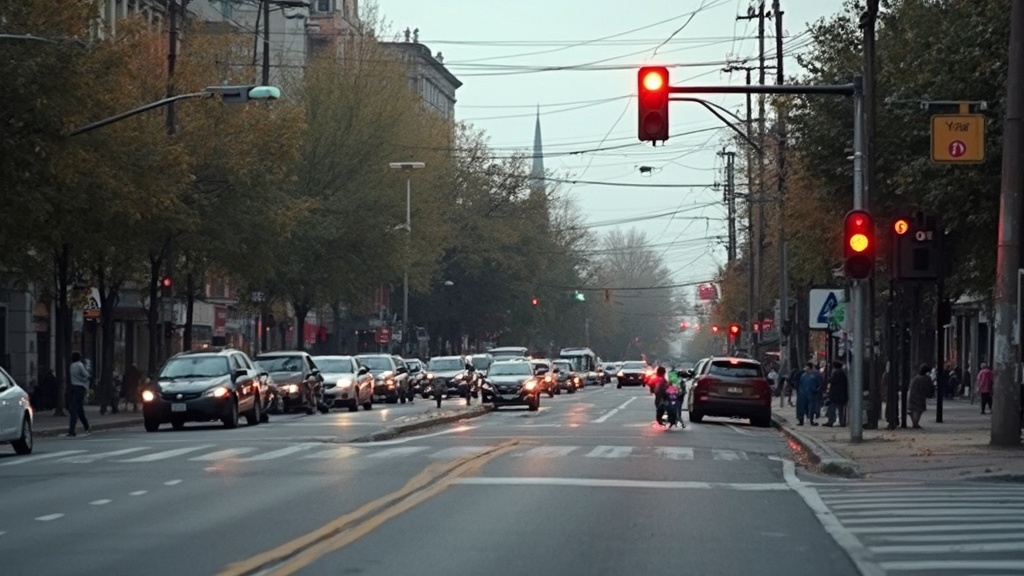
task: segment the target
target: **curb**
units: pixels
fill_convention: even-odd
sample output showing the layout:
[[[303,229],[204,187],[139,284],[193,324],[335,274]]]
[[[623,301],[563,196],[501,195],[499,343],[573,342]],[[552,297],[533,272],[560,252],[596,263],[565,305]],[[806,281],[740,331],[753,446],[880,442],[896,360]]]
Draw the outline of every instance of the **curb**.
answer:
[[[143,420],[141,416],[136,419],[118,421],[114,422],[94,422],[90,427],[90,432],[93,432],[139,426],[143,424]],[[33,436],[37,438],[45,438],[65,435],[67,431],[66,426],[62,428],[56,429],[33,430]]]
[[[794,429],[785,418],[772,412],[772,425],[781,431],[800,446],[802,450],[818,468],[821,473],[848,478],[861,478],[862,474],[854,461],[844,457],[827,445]]]
[[[463,412],[430,419],[424,419],[409,423],[388,427],[382,430],[353,439],[349,442],[356,443],[377,442],[391,439],[410,432],[481,416],[493,411],[493,405],[482,405]]]

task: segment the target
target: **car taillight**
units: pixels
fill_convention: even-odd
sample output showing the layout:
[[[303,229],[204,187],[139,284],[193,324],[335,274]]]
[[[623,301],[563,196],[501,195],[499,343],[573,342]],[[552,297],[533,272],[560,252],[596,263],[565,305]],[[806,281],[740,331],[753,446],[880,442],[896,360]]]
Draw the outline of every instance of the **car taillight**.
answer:
[[[708,390],[712,385],[720,383],[720,381],[716,379],[705,376],[698,379],[695,388],[696,392],[706,394]]]

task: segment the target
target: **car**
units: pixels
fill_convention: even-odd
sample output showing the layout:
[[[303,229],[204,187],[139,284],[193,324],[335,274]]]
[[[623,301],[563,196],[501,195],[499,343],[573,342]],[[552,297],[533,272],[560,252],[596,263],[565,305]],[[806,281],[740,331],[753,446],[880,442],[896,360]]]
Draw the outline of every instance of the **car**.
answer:
[[[21,388],[4,368],[0,368],[0,443],[10,443],[16,454],[23,455],[31,454],[33,448],[33,424],[34,413],[28,392]]]
[[[267,372],[257,367],[243,351],[232,349],[211,350],[186,351],[175,355],[166,361],[153,383],[145,387],[142,392],[144,426],[147,432],[156,432],[162,424],[170,422],[174,429],[182,429],[186,422],[198,422],[221,421],[225,428],[237,428],[240,415],[244,415],[249,426],[254,426],[267,421],[267,404],[272,393]]]
[[[539,411],[541,384],[534,374],[530,363],[521,361],[495,361],[491,366],[487,377],[484,381],[481,388],[483,402],[492,404],[496,410],[499,406],[513,405],[526,405],[529,411]]]
[[[366,410],[372,409],[374,379],[367,367],[363,366],[352,356],[324,355],[312,357],[319,370],[324,381],[323,399],[326,405],[333,407],[346,406],[351,413],[357,411],[360,405]]]
[[[413,395],[420,394],[425,398],[426,396],[423,392],[427,373],[424,362],[416,358],[403,358],[404,361],[409,371],[409,379],[411,392]]]
[[[408,370],[404,363],[400,363],[400,358],[387,354],[362,354],[355,357],[361,365],[366,366],[374,377],[374,399],[381,399],[390,404],[394,404],[400,401],[404,404],[409,397]]]
[[[427,378],[431,386],[444,386],[445,392],[445,398],[459,395],[459,385],[456,379],[465,369],[465,361],[463,357],[459,356],[438,356],[430,359],[427,364]],[[428,397],[425,393],[423,397]]]
[[[559,391],[564,390],[571,394],[575,393],[578,389],[582,389],[584,385],[582,379],[575,373],[569,360],[563,359],[557,359],[553,361],[555,369],[557,386]]]
[[[605,383],[610,384],[612,379],[617,373],[621,367],[621,363],[609,362],[604,362],[600,365],[604,374],[604,379]]]
[[[277,391],[277,397],[271,408],[274,413],[304,411],[308,414],[313,414],[318,408],[323,412],[328,408],[322,403],[323,378],[311,355],[304,351],[292,350],[282,350],[261,353],[256,356],[255,361],[264,371],[268,372]],[[305,392],[307,385],[314,388],[314,402],[310,402],[309,397]]]
[[[771,427],[771,417],[772,389],[759,362],[751,359],[735,357],[712,357],[698,364],[698,372],[694,375],[687,399],[690,421],[700,423],[705,416],[714,416],[748,418],[755,427]]]
[[[494,362],[494,357],[488,353],[484,353],[480,354],[473,354],[470,359],[471,364],[473,365],[475,370],[486,376],[489,370],[490,365]]]
[[[500,347],[488,349],[486,353],[490,354],[494,361],[501,360],[506,360],[516,358],[529,358],[529,351],[527,347],[513,346],[506,346],[504,347]]]
[[[644,386],[647,382],[647,373],[649,368],[646,362],[642,361],[624,361],[616,374],[617,384],[616,388],[621,388],[624,386]]]
[[[560,392],[558,385],[554,364],[549,360],[545,359],[535,359],[529,361],[532,367],[534,374],[538,379],[541,392],[547,393],[549,398]]]

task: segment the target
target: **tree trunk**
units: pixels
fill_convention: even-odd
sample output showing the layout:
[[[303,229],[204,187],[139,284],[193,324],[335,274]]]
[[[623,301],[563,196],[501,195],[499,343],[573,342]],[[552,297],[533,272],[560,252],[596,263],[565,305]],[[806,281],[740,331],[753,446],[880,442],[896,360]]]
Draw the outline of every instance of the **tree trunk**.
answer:
[[[55,360],[56,368],[54,372],[57,382],[54,416],[61,417],[65,416],[65,408],[66,386],[69,381],[69,365],[68,358],[71,346],[71,318],[68,301],[70,257],[71,249],[70,244],[64,243],[54,257],[54,275],[56,298],[54,309],[55,319]]]
[[[187,351],[192,349],[192,341],[195,297],[194,282],[193,276],[190,271],[186,276],[186,313],[184,330],[183,335],[183,350]]]
[[[336,354],[345,354],[344,335],[345,333],[342,325],[344,321],[341,311],[342,304],[340,302],[336,302],[331,305],[333,316],[333,326],[334,330],[333,339],[333,349]]]
[[[309,304],[305,302],[301,302],[295,301],[293,304],[295,314],[296,336],[295,350],[304,350],[304,332],[306,321],[310,308]]]
[[[150,274],[148,292],[147,326],[148,330],[147,374],[150,379],[154,379],[159,369],[159,364],[158,360],[159,352],[160,330],[159,321],[162,303],[159,284],[161,277],[161,269],[164,258],[164,253],[157,255],[150,254]]]
[[[99,388],[100,415],[105,414],[108,406],[116,414],[118,401],[113,381],[114,369],[114,309],[118,300],[120,282],[114,282],[107,286],[107,275],[102,263],[95,271],[97,286],[100,296],[100,328],[101,336]]]

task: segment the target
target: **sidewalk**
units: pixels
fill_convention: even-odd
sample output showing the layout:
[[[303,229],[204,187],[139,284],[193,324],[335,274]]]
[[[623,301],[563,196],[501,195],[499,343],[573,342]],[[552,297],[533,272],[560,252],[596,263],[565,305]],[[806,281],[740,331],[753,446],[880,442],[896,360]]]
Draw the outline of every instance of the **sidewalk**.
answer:
[[[100,407],[96,405],[86,405],[84,409],[92,431],[97,431],[128,427],[137,425],[142,426],[143,418],[140,405],[138,413],[133,413],[130,406],[127,412],[122,409],[116,414],[99,415]],[[37,410],[34,415],[34,427],[33,432],[36,437],[46,437],[63,435],[68,432],[69,418],[66,408],[63,416],[55,417],[53,408],[48,410]],[[80,435],[85,429],[80,421],[75,429]]]
[[[977,402],[972,406],[968,400],[944,400],[943,423],[936,423],[935,400],[930,398],[919,431],[909,427],[886,430],[884,418],[880,423],[881,430],[863,430],[863,443],[851,443],[849,428],[816,426],[796,426],[795,407],[778,407],[777,398],[773,413],[774,424],[791,439],[791,444],[822,472],[842,476],[893,479],[966,480],[990,479],[1024,481],[1024,449],[1019,447],[1010,449],[989,446],[991,423],[989,414],[982,416]]]

